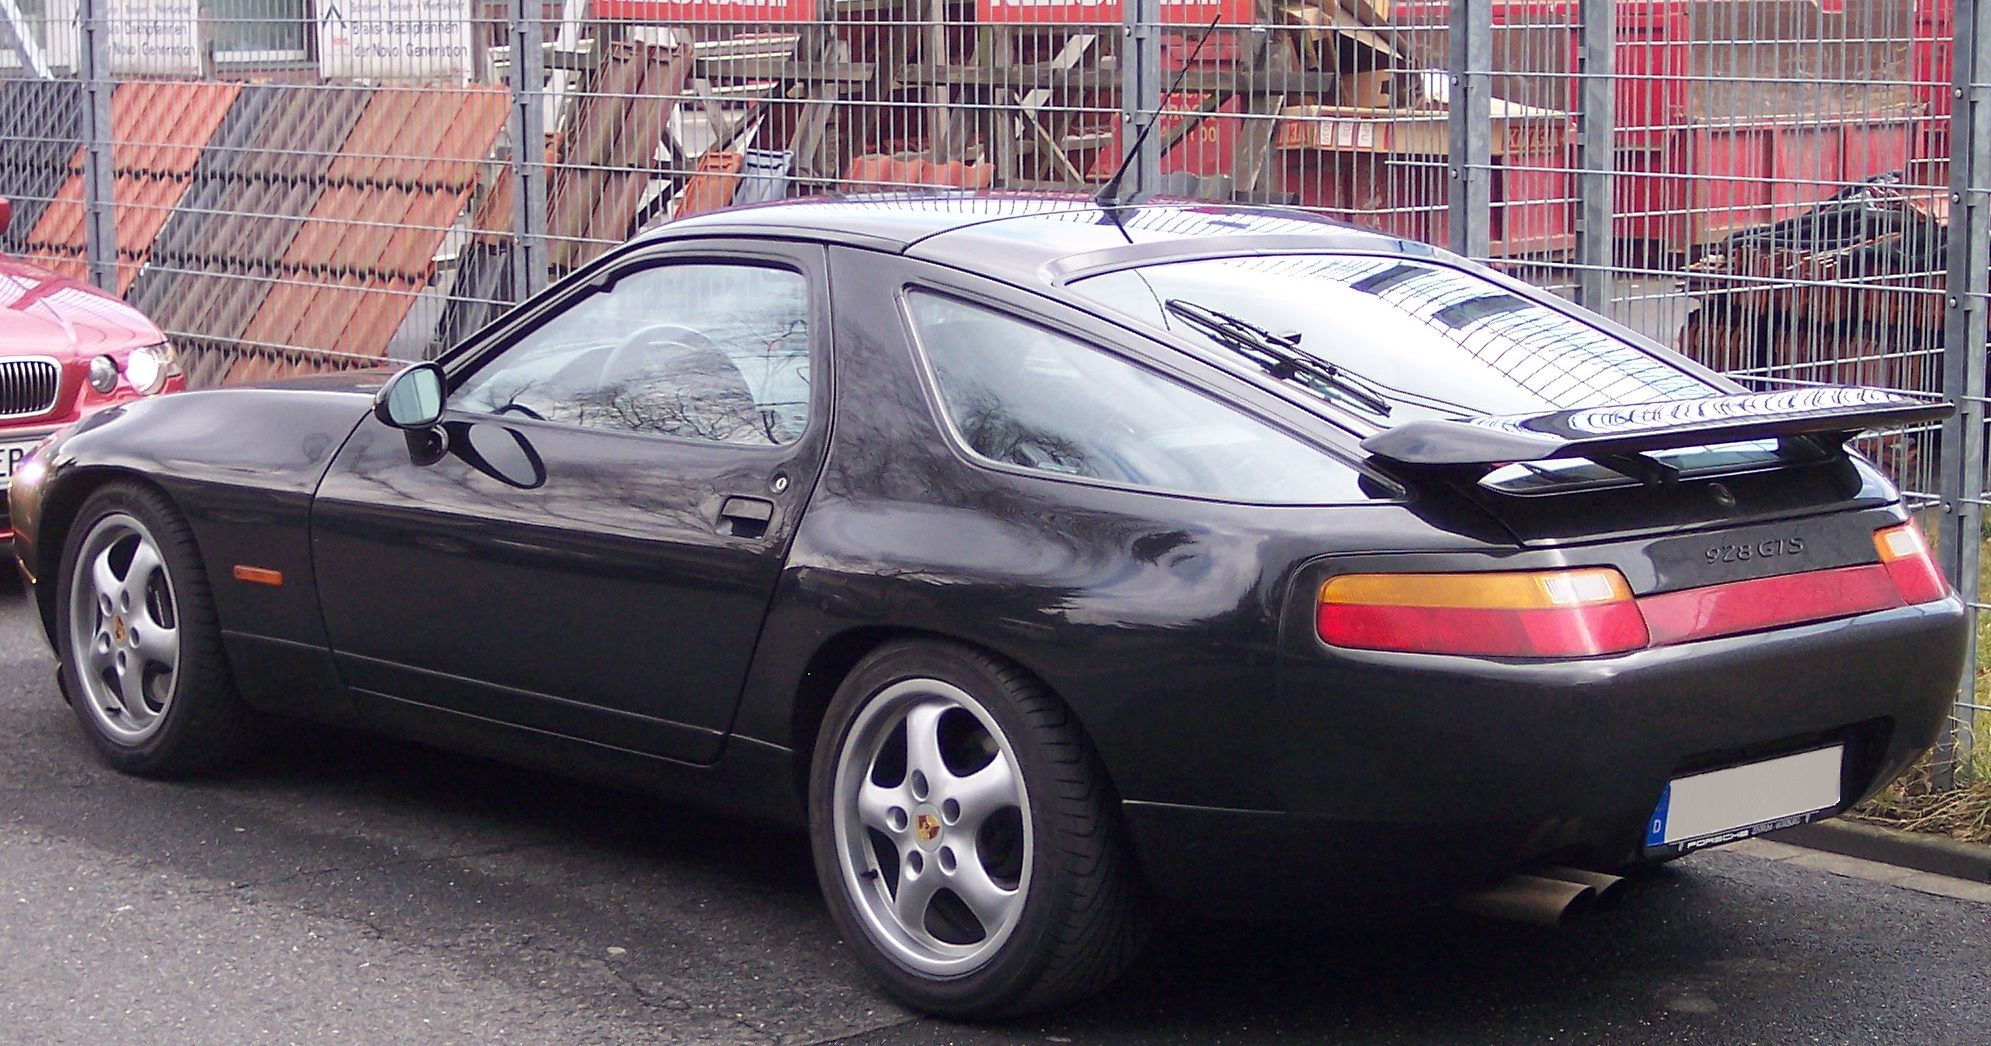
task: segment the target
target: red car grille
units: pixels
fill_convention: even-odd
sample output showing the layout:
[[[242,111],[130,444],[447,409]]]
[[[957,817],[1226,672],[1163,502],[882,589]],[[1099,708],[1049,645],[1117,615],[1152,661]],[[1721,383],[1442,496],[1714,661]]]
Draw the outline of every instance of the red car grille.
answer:
[[[0,418],[28,417],[46,413],[54,407],[59,393],[60,367],[55,361],[41,359],[0,360]]]

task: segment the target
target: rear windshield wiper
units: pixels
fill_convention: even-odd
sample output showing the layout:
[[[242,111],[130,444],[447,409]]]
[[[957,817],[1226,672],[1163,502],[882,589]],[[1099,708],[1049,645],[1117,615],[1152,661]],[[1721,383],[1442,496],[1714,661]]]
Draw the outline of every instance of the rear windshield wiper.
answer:
[[[1169,299],[1163,303],[1166,310],[1252,362],[1277,379],[1295,382],[1324,397],[1349,400],[1376,415],[1388,417],[1393,409],[1387,399],[1367,381],[1345,369],[1299,350],[1297,336],[1282,336],[1243,319],[1182,299]]]

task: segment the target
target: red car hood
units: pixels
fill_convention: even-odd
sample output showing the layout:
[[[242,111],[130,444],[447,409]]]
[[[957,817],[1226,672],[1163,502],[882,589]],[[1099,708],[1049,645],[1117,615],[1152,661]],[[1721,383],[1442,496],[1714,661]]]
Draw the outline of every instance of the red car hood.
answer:
[[[95,288],[16,258],[0,256],[0,353],[7,355],[46,355],[62,361],[164,341],[162,333],[144,315]]]

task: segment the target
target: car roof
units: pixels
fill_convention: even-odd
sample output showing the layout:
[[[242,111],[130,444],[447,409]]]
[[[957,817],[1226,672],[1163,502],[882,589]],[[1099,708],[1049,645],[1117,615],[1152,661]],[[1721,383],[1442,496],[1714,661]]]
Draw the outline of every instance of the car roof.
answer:
[[[772,236],[853,245],[966,267],[1019,282],[1057,281],[1090,271],[1163,258],[1270,250],[1343,250],[1432,256],[1435,249],[1292,208],[1163,200],[1117,206],[1103,204],[1084,194],[935,191],[873,195],[816,197],[722,210],[664,224],[638,241],[710,235]]]

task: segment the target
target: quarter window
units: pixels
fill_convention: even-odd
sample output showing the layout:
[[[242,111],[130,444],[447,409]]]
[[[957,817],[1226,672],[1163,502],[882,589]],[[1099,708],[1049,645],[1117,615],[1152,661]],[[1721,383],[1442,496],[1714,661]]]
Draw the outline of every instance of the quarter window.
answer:
[[[1236,501],[1295,504],[1363,500],[1356,471],[1318,448],[1122,358],[1016,318],[917,290],[908,295],[910,317],[931,366],[945,414],[971,452],[990,461],[1046,473]]]
[[[807,422],[809,403],[809,290],[804,276],[789,270],[742,264],[692,263],[658,266],[626,273],[607,288],[582,294],[475,370],[452,396],[451,407],[469,412],[512,415],[599,429],[742,444],[785,444],[799,438]]]

